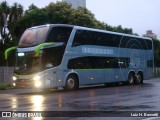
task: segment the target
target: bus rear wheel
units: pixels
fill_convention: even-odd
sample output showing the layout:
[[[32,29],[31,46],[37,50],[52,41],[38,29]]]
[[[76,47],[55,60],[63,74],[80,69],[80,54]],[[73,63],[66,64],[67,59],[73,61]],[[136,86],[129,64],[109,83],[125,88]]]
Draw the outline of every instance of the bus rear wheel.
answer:
[[[141,73],[137,73],[136,78],[136,82],[135,80],[136,84],[143,84],[143,77]]]
[[[127,80],[128,85],[133,85],[135,82],[135,77],[134,73],[130,73],[128,76],[128,82]]]
[[[66,90],[75,90],[79,88],[79,85],[78,78],[73,75],[71,75],[67,78],[66,83],[66,84],[64,88]]]

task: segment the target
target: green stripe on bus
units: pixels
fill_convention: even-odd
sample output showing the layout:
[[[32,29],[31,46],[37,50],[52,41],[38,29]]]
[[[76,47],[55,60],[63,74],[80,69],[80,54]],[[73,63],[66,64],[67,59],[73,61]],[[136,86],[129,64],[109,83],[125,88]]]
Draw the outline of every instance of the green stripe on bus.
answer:
[[[111,69],[74,69],[77,70],[113,70]]]
[[[11,52],[11,51],[16,49],[18,47],[11,47],[7,49],[6,49],[4,53],[6,61],[8,58],[8,53]]]
[[[43,43],[37,46],[36,46],[35,51],[35,55],[37,58],[40,54],[40,51],[43,47],[56,44],[53,42],[49,42],[47,43]]]

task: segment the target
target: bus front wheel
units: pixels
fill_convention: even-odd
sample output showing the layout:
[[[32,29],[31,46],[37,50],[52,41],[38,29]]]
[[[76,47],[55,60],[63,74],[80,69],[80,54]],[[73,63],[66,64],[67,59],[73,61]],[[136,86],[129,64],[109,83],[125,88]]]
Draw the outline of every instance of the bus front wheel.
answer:
[[[133,85],[135,82],[135,77],[134,73],[130,73],[128,76],[128,81],[126,82],[130,85]]]
[[[78,78],[73,75],[71,75],[67,78],[66,83],[66,84],[64,88],[66,90],[75,90],[79,88]]]

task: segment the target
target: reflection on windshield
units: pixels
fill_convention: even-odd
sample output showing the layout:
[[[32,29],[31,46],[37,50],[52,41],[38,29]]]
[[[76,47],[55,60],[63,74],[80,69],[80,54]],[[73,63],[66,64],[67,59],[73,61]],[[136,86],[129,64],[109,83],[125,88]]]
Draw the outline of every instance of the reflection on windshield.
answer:
[[[40,44],[44,42],[46,38],[49,28],[50,27],[40,27],[42,28],[30,29],[26,30],[22,36],[21,38],[18,46],[21,47],[32,46]]]
[[[17,56],[17,64],[15,72],[17,74],[29,74],[39,72],[41,69],[41,61],[40,57],[35,57],[34,52],[30,52],[32,53],[25,53],[25,55],[23,56]]]
[[[19,46],[25,46],[30,45],[30,46],[34,45],[35,31],[31,30],[27,30],[23,35],[21,39],[21,43],[20,41]]]

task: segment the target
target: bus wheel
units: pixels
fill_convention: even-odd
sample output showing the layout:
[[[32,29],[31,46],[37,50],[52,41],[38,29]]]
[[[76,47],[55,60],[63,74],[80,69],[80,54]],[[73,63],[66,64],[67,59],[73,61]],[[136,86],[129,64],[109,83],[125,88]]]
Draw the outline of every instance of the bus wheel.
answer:
[[[63,89],[70,90],[75,90],[79,88],[78,78],[73,75],[71,75],[67,78],[65,88]]]
[[[143,84],[143,78],[141,73],[137,73],[136,79],[135,83],[136,81],[136,84]]]
[[[126,82],[130,85],[133,85],[135,82],[135,75],[132,73],[130,73],[128,77],[128,81]]]

